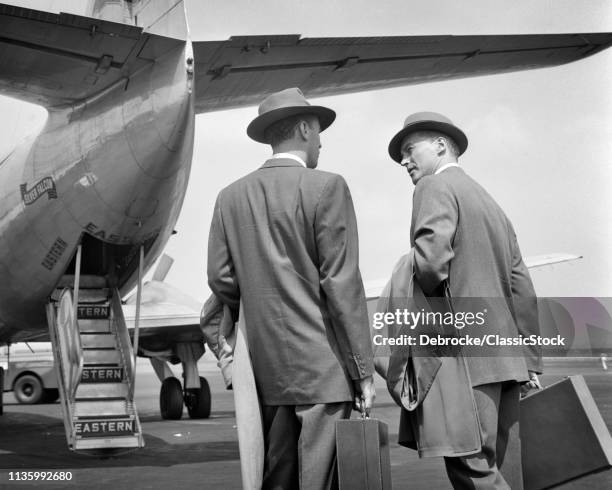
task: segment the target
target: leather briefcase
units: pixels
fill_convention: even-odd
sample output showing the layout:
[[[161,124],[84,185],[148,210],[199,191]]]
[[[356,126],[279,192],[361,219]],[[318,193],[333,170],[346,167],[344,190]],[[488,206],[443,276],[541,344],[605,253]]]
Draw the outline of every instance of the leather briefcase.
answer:
[[[388,430],[387,424],[375,419],[363,418],[358,419],[336,421],[336,441],[338,469],[339,490],[391,490],[392,486],[391,481]]]
[[[571,376],[532,394],[521,400],[520,425],[524,485],[526,490],[534,490],[546,488],[591,473],[612,467],[612,439],[603,419],[582,376]]]

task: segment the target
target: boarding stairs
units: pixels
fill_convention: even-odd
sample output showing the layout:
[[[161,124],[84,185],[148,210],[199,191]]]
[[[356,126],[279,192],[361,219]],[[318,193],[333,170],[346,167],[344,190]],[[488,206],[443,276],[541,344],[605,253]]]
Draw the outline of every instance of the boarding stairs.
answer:
[[[118,290],[109,286],[104,277],[83,275],[77,276],[65,275],[53,293],[47,306],[47,315],[54,352],[67,440],[70,449],[89,453],[124,448],[136,448],[144,446],[141,427],[134,401],[135,361],[128,331],[123,314]],[[79,304],[75,309],[75,297]]]

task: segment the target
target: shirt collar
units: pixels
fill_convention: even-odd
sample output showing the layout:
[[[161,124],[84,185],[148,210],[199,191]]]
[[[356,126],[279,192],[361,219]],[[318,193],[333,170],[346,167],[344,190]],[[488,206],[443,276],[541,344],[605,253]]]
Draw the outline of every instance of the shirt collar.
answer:
[[[454,162],[452,162],[444,165],[437,170],[435,171],[434,175],[436,175],[451,167],[459,167],[458,163]]]
[[[294,154],[290,153],[275,153],[269,158],[272,159],[291,159],[296,161],[300,163],[302,166],[307,167],[305,162],[298,156]]]

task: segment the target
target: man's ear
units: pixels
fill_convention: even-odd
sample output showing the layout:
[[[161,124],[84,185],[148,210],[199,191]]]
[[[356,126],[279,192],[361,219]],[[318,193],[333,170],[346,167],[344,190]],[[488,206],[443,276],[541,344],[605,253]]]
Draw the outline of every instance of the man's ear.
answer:
[[[297,127],[298,133],[305,142],[308,138],[310,128],[306,120],[302,120],[298,123]]]
[[[441,137],[437,137],[435,141],[436,147],[436,151],[438,155],[448,153],[448,144],[445,138]]]

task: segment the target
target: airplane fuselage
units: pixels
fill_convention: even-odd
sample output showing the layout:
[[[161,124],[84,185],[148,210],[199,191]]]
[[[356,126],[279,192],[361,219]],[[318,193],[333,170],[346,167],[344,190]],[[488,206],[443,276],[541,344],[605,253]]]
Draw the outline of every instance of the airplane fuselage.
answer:
[[[0,163],[0,342],[15,341],[45,336],[47,331],[44,305],[73,258],[78,245],[86,235],[91,240],[114,247],[113,265],[121,292],[125,293],[135,284],[134,262],[141,244],[145,246],[145,268],[151,265],[161,253],[176,223],[186,190],[193,152],[194,122],[192,75],[187,60],[192,54],[189,41],[160,56],[144,68],[82,103],[50,110],[46,125],[40,133],[21,144]]]

